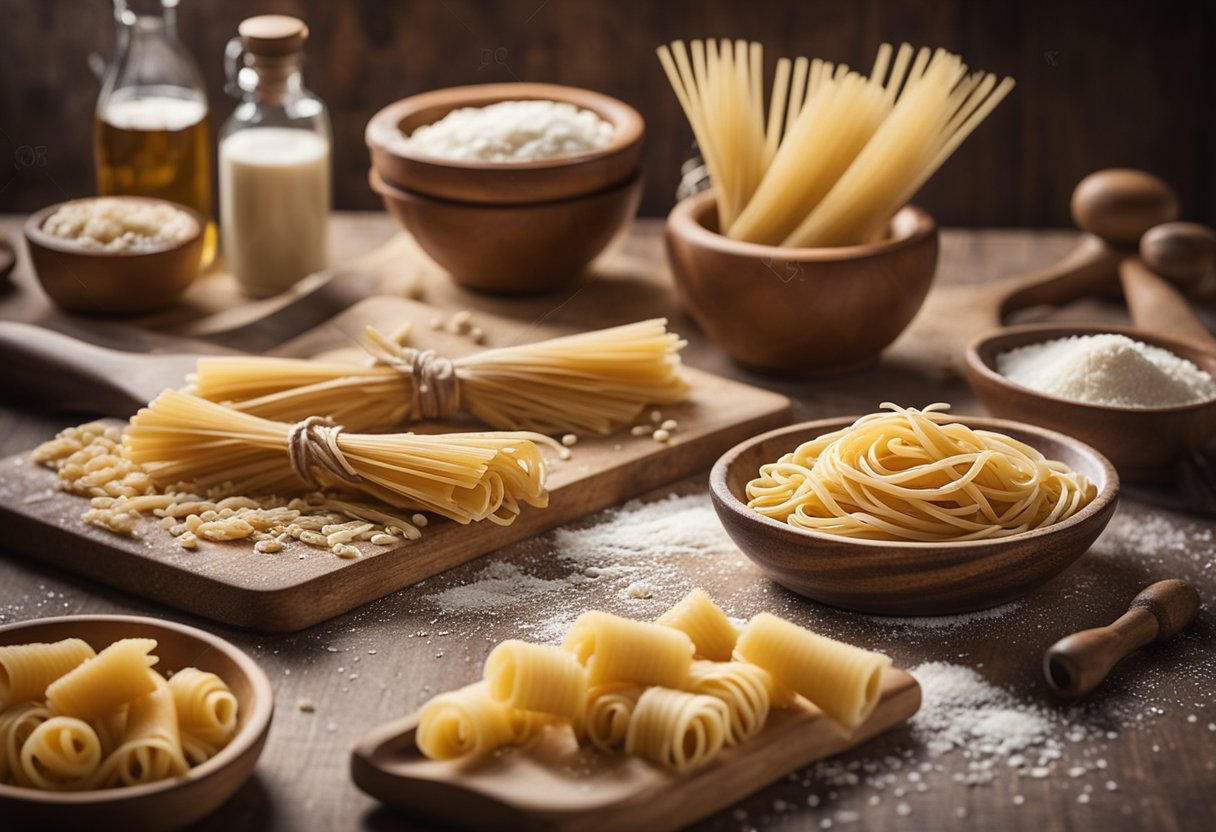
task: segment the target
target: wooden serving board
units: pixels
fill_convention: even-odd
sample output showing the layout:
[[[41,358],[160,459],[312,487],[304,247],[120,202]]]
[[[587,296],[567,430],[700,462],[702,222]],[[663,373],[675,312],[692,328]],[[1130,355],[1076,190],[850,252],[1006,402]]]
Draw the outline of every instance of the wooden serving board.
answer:
[[[149,518],[141,525],[139,537],[124,537],[86,524],[79,518],[88,505],[85,499],[58,491],[54,473],[30,464],[25,453],[0,461],[0,512],[10,550],[140,596],[236,626],[280,633],[302,629],[502,547],[709,467],[722,452],[747,437],[789,422],[790,403],[784,396],[687,368],[692,394],[687,402],[663,409],[663,416],[680,422],[670,442],[664,444],[623,431],[606,438],[583,436],[569,461],[552,458],[549,481],[550,503],[546,509],[525,508],[513,524],[504,528],[487,522],[465,526],[434,517],[421,539],[390,549],[360,543],[366,557],[350,561],[294,541],[278,554],[255,554],[249,544],[201,542],[196,552],[183,550]],[[484,348],[463,337],[429,329],[434,308],[407,300],[385,297],[366,300],[275,352],[297,356],[353,354],[353,341],[369,323],[389,332],[408,320],[416,325],[415,344],[431,346],[452,357]],[[555,329],[479,314],[475,322],[487,333],[487,346],[523,343],[563,334]]]
[[[602,832],[625,829],[659,832],[680,829],[726,808],[790,772],[859,745],[909,719],[919,708],[922,691],[914,678],[901,670],[889,669],[884,672],[881,702],[868,720],[850,735],[805,699],[789,709],[773,709],[763,733],[745,743],[723,751],[717,760],[692,774],[675,774],[634,756],[608,755],[578,745],[569,729],[551,728],[526,744],[477,761],[432,761],[422,756],[415,745],[416,714],[378,728],[362,740],[352,753],[351,772],[356,785],[368,794],[423,820],[461,829],[522,829],[552,832]]]

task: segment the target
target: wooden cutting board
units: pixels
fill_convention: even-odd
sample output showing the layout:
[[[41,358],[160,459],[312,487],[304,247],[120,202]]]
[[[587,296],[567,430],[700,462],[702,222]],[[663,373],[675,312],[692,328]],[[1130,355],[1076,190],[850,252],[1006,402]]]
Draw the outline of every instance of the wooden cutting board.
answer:
[[[707,468],[724,450],[752,435],[789,422],[790,403],[784,396],[687,368],[692,392],[689,401],[662,411],[680,425],[666,445],[623,431],[607,438],[582,437],[570,460],[553,460],[549,477],[550,505],[542,510],[526,507],[513,524],[504,528],[487,522],[465,526],[435,518],[420,539],[390,550],[361,543],[366,557],[349,561],[295,541],[278,554],[254,554],[250,545],[201,541],[197,551],[185,551],[150,520],[143,521],[137,538],[119,536],[80,521],[88,501],[56,490],[56,475],[29,463],[24,454],[0,461],[0,517],[5,522],[7,548],[25,556],[153,600],[229,624],[263,631],[284,632],[302,629],[502,547]],[[436,313],[432,307],[398,298],[371,298],[275,351],[286,355],[359,355],[353,341],[369,323],[389,332],[408,320],[417,327],[415,341],[451,357],[485,348],[463,337],[430,329],[429,322]],[[478,314],[475,322],[487,333],[487,346],[523,343],[563,334],[555,328]]]
[[[656,832],[680,829],[727,807],[791,772],[859,745],[909,719],[919,708],[922,693],[915,679],[901,670],[889,669],[884,673],[882,698],[871,718],[850,735],[804,699],[790,709],[774,709],[762,734],[724,752],[713,763],[691,774],[675,774],[638,758],[604,754],[578,746],[569,730],[550,729],[525,745],[476,762],[432,761],[422,756],[415,746],[416,714],[378,728],[362,740],[352,753],[351,770],[355,783],[367,793],[422,820],[458,829],[545,830],[549,832],[607,832],[621,829]]]

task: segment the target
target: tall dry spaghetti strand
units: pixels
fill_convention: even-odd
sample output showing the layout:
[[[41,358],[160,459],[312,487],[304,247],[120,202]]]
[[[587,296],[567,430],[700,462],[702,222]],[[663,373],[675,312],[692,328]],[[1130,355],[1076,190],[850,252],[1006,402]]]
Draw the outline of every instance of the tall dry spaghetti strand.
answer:
[[[973,540],[1007,536],[1061,522],[1081,510],[1096,496],[1096,487],[1084,476],[1058,461],[1047,459],[1034,448],[1001,433],[972,429],[949,418],[946,404],[932,404],[921,410],[883,403],[885,411],[864,416],[849,427],[822,435],[761,468],[758,477],[747,484],[748,506],[769,517],[818,532],[856,538],[931,542]]]
[[[362,492],[392,506],[433,512],[463,523],[485,519],[503,526],[512,522],[524,504],[543,508],[549,500],[545,486],[545,462],[538,443],[562,450],[552,439],[535,433],[495,432],[430,435],[400,434],[371,435],[352,433],[310,419],[296,425],[252,416],[179,391],[166,390],[133,418],[124,435],[124,455],[160,484],[191,483],[203,489],[219,489],[240,494],[295,494],[312,490],[310,480],[333,489]]]
[[[369,328],[368,349],[378,362],[370,366],[280,358],[214,356],[200,357],[191,390],[201,397],[264,418],[292,422],[311,416],[325,416],[351,430],[383,430],[408,421],[449,418],[459,409],[495,429],[562,433],[572,431],[607,434],[636,420],[647,406],[674,404],[686,398],[689,387],[680,374],[679,352],[686,342],[667,330],[665,319],[656,319],[524,345],[493,349],[448,361],[427,351],[403,348]]]

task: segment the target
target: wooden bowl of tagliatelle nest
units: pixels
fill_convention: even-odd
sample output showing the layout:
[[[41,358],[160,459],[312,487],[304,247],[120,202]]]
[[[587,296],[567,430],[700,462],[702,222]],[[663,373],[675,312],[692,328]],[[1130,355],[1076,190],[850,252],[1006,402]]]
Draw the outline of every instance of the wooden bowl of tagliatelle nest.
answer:
[[[221,807],[250,777],[266,741],[273,712],[273,692],[268,678],[253,660],[227,641],[193,627],[147,617],[112,615],[78,615],[24,621],[0,627],[0,646],[58,642],[65,639],[81,639],[98,652],[121,639],[155,639],[151,653],[159,659],[153,669],[165,676],[189,667],[216,674],[229,688],[237,703],[237,729],[231,740],[208,759],[188,769],[183,775],[144,784],[76,791],[47,791],[0,782],[0,826],[7,829],[122,829],[131,832],[155,832],[186,827]]]
[[[1087,503],[1065,519],[1026,531],[982,539],[921,542],[904,539],[868,539],[814,530],[772,518],[749,506],[748,487],[762,469],[811,440],[854,425],[856,418],[836,418],[803,423],[761,434],[736,446],[720,458],[710,473],[711,500],[724,527],[739,548],[776,582],[813,600],[839,608],[868,613],[895,615],[945,615],[988,608],[1017,599],[1059,574],[1086,552],[1108,523],[1116,508],[1119,478],[1112,464],[1094,449],[1071,437],[1028,424],[988,418],[962,416],[948,418],[973,430],[996,432],[1033,448],[1048,460],[1061,462],[1093,487]],[[941,500],[936,505],[949,508],[949,500]]]

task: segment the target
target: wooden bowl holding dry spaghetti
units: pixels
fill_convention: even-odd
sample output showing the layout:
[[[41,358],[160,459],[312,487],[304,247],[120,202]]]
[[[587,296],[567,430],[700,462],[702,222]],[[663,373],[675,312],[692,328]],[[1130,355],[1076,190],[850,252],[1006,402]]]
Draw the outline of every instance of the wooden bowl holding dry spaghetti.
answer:
[[[833,248],[784,248],[729,239],[717,232],[715,192],[707,191],[682,201],[669,215],[666,232],[667,251],[679,295],[701,328],[739,364],[764,373],[792,377],[813,377],[854,371],[874,363],[917,314],[932,282],[938,254],[937,228],[931,216],[919,208],[907,205],[892,221],[889,239],[879,243]]]
[[[1108,523],[1116,507],[1119,479],[1112,465],[1094,449],[1070,437],[1027,424],[977,417],[948,417],[968,429],[998,433],[1026,446],[1089,484],[1088,500],[1072,514],[1042,527],[1016,531],[1017,526],[985,539],[937,540],[873,539],[799,527],[763,514],[749,506],[749,485],[765,467],[810,441],[853,425],[856,419],[832,419],[809,422],[772,431],[741,443],[718,459],[710,475],[711,497],[722,524],[742,551],[780,584],[813,600],[846,609],[878,614],[911,615],[951,614],[994,606],[1018,598],[1061,572],[1085,552]],[[959,507],[939,498],[928,510],[941,511]],[[998,447],[986,448],[999,456],[999,441],[993,440]],[[961,461],[955,471],[965,470],[967,462]]]
[[[43,791],[0,783],[0,824],[5,828],[89,829],[127,829],[139,832],[184,828],[217,809],[249,779],[267,738],[274,706],[271,682],[254,661],[227,641],[190,626],[146,617],[107,615],[84,615],[41,619],[0,626],[0,645],[58,641],[67,638],[81,638],[97,650],[123,638],[151,638],[158,643],[153,653],[159,657],[156,669],[163,672],[193,666],[221,677],[238,701],[238,726],[235,736],[216,755],[176,777],[145,784],[84,791]]]
[[[668,223],[668,252],[681,294],[700,324],[740,363],[780,375],[811,376],[854,369],[873,361],[913,317],[927,290],[936,262],[936,233],[931,218],[909,205],[916,193],[1013,88],[1013,79],[968,70],[959,57],[940,49],[881,46],[868,76],[821,60],[779,58],[768,96],[764,95],[763,51],[759,42],[698,40],[659,47],[658,57],[692,129],[715,193],[677,205]]]

